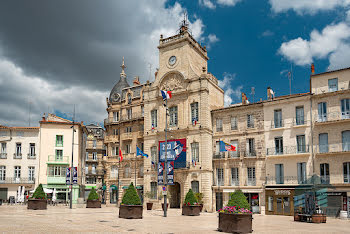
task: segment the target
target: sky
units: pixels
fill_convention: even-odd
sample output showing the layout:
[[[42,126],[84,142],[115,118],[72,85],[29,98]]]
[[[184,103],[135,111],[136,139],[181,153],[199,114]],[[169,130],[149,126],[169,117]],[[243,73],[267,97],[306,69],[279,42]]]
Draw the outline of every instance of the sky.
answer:
[[[106,99],[118,79],[123,55],[127,66],[126,71],[130,85],[135,76],[139,76],[141,82],[154,81],[154,71],[158,66],[158,46],[160,33],[166,37],[176,34],[184,12],[187,11],[190,24],[190,29],[196,40],[208,48],[208,71],[219,79],[219,84],[225,91],[225,106],[240,102],[241,92],[245,92],[250,101],[266,100],[266,89],[269,85],[277,96],[290,94],[288,72],[292,71],[292,93],[309,92],[310,65],[314,62],[316,73],[343,68],[350,67],[350,0],[190,0],[130,0],[126,1],[106,0],[62,0],[58,1],[33,0],[29,1],[0,1],[0,124],[10,126],[37,126],[42,115],[49,112],[72,117],[75,104],[75,118],[86,123],[102,123],[107,116],[106,107]],[[256,94],[251,92],[253,86]]]

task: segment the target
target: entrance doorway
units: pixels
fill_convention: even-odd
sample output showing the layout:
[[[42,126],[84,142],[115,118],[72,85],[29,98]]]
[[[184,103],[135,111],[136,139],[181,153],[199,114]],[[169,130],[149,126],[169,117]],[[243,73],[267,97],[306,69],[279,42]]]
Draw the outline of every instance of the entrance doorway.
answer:
[[[171,197],[170,202],[170,208],[180,208],[181,199],[181,195],[180,184],[177,182],[175,182],[174,185],[170,185],[169,188],[169,192]]]
[[[289,215],[291,211],[290,206],[290,198],[288,197],[276,197],[277,210],[276,213],[278,215]]]

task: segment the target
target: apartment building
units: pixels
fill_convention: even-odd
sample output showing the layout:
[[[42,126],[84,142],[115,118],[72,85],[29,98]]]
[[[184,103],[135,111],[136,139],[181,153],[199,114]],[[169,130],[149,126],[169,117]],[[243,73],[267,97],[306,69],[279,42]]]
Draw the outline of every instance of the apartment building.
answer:
[[[94,124],[90,124],[83,127],[84,132],[83,137],[85,148],[85,156],[84,160],[82,164],[84,170],[82,170],[83,174],[83,182],[82,182],[85,186],[85,198],[86,200],[92,188],[99,189],[103,189],[104,179],[104,170],[102,162],[104,156],[106,156],[106,152],[104,142],[104,129],[100,126]],[[104,201],[104,193],[101,193],[102,197]]]
[[[66,172],[67,168],[72,166],[72,156],[73,158],[73,167],[77,167],[78,172],[77,183],[73,185],[73,204],[77,203],[77,199],[84,196],[83,184],[82,177],[83,163],[85,159],[84,151],[83,132],[83,123],[68,120],[49,113],[46,117],[45,115],[40,122],[40,142],[39,167],[38,184],[42,184],[44,188],[56,189],[57,193],[57,199],[59,200],[68,201],[70,191],[69,186],[69,180],[66,184]],[[74,126],[74,145],[73,142],[73,130],[72,126]]]
[[[18,186],[25,186],[26,194],[30,191],[34,189],[37,183],[38,167],[39,137],[39,127],[8,127],[0,125],[0,196],[0,200],[7,201],[11,197],[17,199]]]
[[[213,206],[218,210],[228,203],[229,198],[229,194],[240,188],[246,196],[254,213],[259,213],[264,209],[265,197],[264,193],[265,171],[265,147],[264,124],[264,114],[262,102],[248,104],[243,102],[232,106],[212,111],[213,127],[213,151],[213,174],[214,178],[213,185]],[[236,151],[224,152],[219,152],[219,141],[223,141],[236,147]]]

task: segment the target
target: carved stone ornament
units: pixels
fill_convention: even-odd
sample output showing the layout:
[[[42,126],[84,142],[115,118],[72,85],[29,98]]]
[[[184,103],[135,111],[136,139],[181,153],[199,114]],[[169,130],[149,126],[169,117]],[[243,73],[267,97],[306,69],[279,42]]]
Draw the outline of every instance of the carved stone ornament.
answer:
[[[178,74],[168,74],[163,80],[160,86],[161,91],[162,90],[171,91],[179,89],[181,89],[185,88],[185,86],[183,78]]]

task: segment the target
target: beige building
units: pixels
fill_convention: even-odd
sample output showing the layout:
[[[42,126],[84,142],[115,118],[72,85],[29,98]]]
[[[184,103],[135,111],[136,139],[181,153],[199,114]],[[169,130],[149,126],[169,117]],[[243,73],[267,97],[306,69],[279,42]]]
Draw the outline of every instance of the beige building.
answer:
[[[37,184],[37,179],[39,168],[38,169],[39,136],[39,127],[8,127],[0,125],[0,196],[0,200],[5,201],[9,200],[10,196],[17,200],[17,192],[19,186],[25,186],[25,194],[34,189]]]

